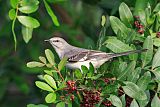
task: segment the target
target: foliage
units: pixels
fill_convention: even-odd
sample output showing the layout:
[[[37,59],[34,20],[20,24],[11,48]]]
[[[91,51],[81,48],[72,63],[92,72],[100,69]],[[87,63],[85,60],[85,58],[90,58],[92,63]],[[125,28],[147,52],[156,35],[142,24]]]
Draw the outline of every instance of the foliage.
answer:
[[[2,80],[0,83],[1,87],[0,92],[0,106],[4,107],[12,105],[16,107],[18,106],[39,107],[46,107],[53,104],[59,107],[70,106],[88,106],[84,104],[99,106],[115,106],[120,107],[124,106],[137,107],[151,106],[152,107],[158,107],[160,102],[159,97],[160,60],[159,56],[160,52],[160,35],[159,30],[160,22],[159,11],[160,5],[157,0],[125,0],[121,4],[121,0],[93,0],[78,0],[75,2],[68,0],[10,0],[10,2],[0,0],[0,7],[2,20],[0,20],[2,26],[0,26],[0,39],[2,44],[0,48],[2,50],[0,56],[1,63],[0,66],[0,77]],[[99,68],[95,74],[94,72],[94,68],[91,63],[89,68],[82,66],[83,73],[78,70],[72,71],[66,68],[65,65],[67,58],[65,58],[60,61],[54,51],[44,48],[49,47],[42,43],[46,39],[53,34],[58,32],[62,32],[70,43],[76,46],[100,50],[107,52],[113,52],[117,53],[131,50],[147,48],[149,51],[139,54],[134,54],[127,56],[113,59],[115,61],[108,62]],[[43,55],[39,57],[39,61],[32,61],[27,63],[27,68],[24,66],[28,59],[36,60],[39,53],[43,53],[44,49],[45,58]],[[13,34],[15,43],[15,48],[18,40],[17,51],[14,52],[10,36]],[[99,24],[102,13],[104,14],[102,18],[101,25]],[[22,42],[23,40],[27,43],[30,42],[27,46]],[[11,22],[6,16],[7,11]],[[101,26],[101,30],[95,30]],[[39,79],[37,81],[37,74]]]

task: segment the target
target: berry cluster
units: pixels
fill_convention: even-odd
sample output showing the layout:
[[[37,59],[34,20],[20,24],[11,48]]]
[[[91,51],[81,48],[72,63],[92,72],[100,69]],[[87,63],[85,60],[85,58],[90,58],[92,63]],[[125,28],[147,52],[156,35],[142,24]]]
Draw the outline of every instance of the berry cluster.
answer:
[[[125,100],[126,98],[126,107],[130,107],[131,101],[132,103],[133,98],[130,97],[126,95]]]
[[[105,78],[104,81],[107,85],[110,81],[110,79],[109,78]]]
[[[134,24],[137,29],[137,31],[139,34],[143,34],[144,32],[144,28],[142,24],[140,23],[139,16],[135,16],[135,19]]]
[[[103,101],[102,104],[108,107],[113,105],[112,104],[109,100],[105,100],[107,101]]]
[[[69,95],[70,94],[71,94],[70,99],[72,102],[74,99],[74,97],[73,92],[78,90],[77,89],[77,88],[75,84],[75,81],[72,81],[70,80],[66,82],[67,84],[67,88],[66,89]]]
[[[118,96],[122,96],[124,93],[123,88],[121,86],[118,90]]]
[[[160,32],[157,32],[156,34],[157,38],[160,38]]]
[[[94,107],[95,104],[99,103],[100,99],[100,92],[96,91],[96,92],[86,90],[82,91],[84,92],[83,96],[83,100],[81,104],[81,107]]]
[[[72,93],[77,90],[75,83],[75,81],[73,81],[69,80],[68,82],[67,80],[67,89],[69,93]]]

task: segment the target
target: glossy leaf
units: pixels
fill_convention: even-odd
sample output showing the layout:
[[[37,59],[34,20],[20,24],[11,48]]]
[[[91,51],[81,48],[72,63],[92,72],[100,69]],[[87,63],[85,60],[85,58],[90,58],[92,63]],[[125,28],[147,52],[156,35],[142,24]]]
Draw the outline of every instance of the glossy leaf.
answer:
[[[50,16],[51,17],[53,22],[56,26],[60,26],[60,25],[56,16],[48,4],[45,0],[43,0],[47,11]]]
[[[159,47],[153,58],[152,66],[152,70],[153,69],[160,66],[160,47]]]
[[[12,20],[16,17],[16,13],[15,9],[11,9],[9,12],[9,16],[10,20]]]
[[[55,63],[54,59],[54,55],[51,50],[47,49],[45,50],[45,54],[47,58],[47,59],[51,65],[54,65]]]
[[[106,17],[103,15],[101,19],[102,19],[101,24],[101,26],[104,26],[106,22]]]
[[[119,11],[119,13],[121,21],[128,27],[132,28],[132,26],[134,21],[133,16],[128,6],[123,2],[120,4]]]
[[[20,5],[20,6],[24,7],[23,6],[35,5],[38,5],[39,3],[39,1],[37,0],[21,0]]]
[[[76,69],[76,71],[74,73],[77,78],[80,79],[82,78],[82,74],[80,70],[78,69]]]
[[[155,80],[158,82],[160,82],[160,67],[156,68],[153,72],[155,76]]]
[[[130,46],[126,44],[119,40],[115,38],[108,38],[110,39],[106,40],[104,44],[106,44],[106,47],[110,49],[111,50],[116,53],[125,52],[133,49],[130,47],[128,47]]]
[[[45,74],[47,75],[44,75],[44,79],[49,85],[55,89],[57,89],[56,83],[54,79],[49,75]]]
[[[160,3],[158,3],[154,9],[153,12],[159,12],[160,10]]]
[[[120,73],[117,79],[120,80],[125,80],[128,74],[132,74],[130,73],[133,72],[135,68],[136,62],[134,61],[132,61],[127,67],[124,71],[121,72],[121,75]]]
[[[116,96],[111,94],[109,98],[108,97],[109,102],[110,100],[112,104],[117,107],[122,107],[122,103],[120,99],[118,99],[120,98]]]
[[[67,59],[69,58],[65,57],[60,61],[59,65],[58,63],[58,67],[59,71],[61,71],[63,67],[64,67],[67,62]]]
[[[160,105],[160,100],[158,96],[157,95],[156,93],[152,100],[151,105],[151,107],[159,107]]]
[[[149,49],[147,51],[142,53],[141,56],[142,63],[142,67],[144,67],[149,63],[151,62],[153,54],[153,41],[151,37],[149,35],[145,40],[143,45],[143,49]]]
[[[29,16],[17,16],[18,19],[20,23],[27,27],[32,28],[36,28],[40,26],[40,24],[37,19],[33,18]]]
[[[116,17],[114,16],[110,16],[110,20],[111,26],[115,34],[117,34],[120,29],[121,32],[124,36],[125,38],[128,34],[129,29]]]
[[[139,67],[137,68],[133,71],[129,74],[131,75],[128,75],[127,80],[132,82],[135,83],[136,83],[139,78],[139,76],[141,72],[141,68]]]
[[[46,58],[42,56],[39,56],[39,60],[45,64],[46,64]]]
[[[81,68],[83,74],[84,74],[88,73],[88,68],[86,66],[82,65]]]
[[[54,91],[49,85],[45,83],[40,81],[36,81],[35,83],[37,87],[43,90],[50,91],[50,92],[54,92]]]
[[[27,67],[31,68],[38,67],[43,67],[45,64],[39,62],[33,61],[32,62],[28,62],[27,65]]]
[[[28,104],[27,107],[49,107],[47,105],[39,104],[35,105],[37,104]]]
[[[139,106],[135,99],[133,99],[131,103],[130,107],[139,107]]]
[[[147,87],[151,80],[151,73],[150,72],[146,72],[145,74],[144,72],[144,76],[143,74],[139,80],[138,80],[137,84],[139,87],[140,88],[145,91],[147,88]]]
[[[155,38],[153,39],[154,43],[153,42],[154,46],[160,47],[160,39],[159,38]]]
[[[10,0],[10,3],[13,8],[16,8],[18,4],[19,0]]]
[[[125,82],[123,83],[127,85],[126,86],[122,86],[123,89],[125,93],[126,94],[131,97],[137,100],[143,100],[147,99],[147,97],[144,91],[143,91],[135,84],[131,82]]]
[[[52,103],[55,102],[56,98],[56,93],[50,93],[45,97],[45,101],[48,103]]]
[[[19,11],[23,13],[29,14],[34,12],[38,9],[38,5],[27,5],[29,6],[24,6],[19,8]]]
[[[136,0],[135,8],[134,11],[134,15],[138,16],[138,12],[140,11],[144,11],[147,6],[147,2],[148,4],[149,0]]]
[[[29,42],[29,41],[32,37],[33,28],[29,28],[29,27],[22,26],[22,32],[23,38],[26,44],[27,43]]]
[[[65,107],[65,102],[61,102],[57,104],[56,107]]]

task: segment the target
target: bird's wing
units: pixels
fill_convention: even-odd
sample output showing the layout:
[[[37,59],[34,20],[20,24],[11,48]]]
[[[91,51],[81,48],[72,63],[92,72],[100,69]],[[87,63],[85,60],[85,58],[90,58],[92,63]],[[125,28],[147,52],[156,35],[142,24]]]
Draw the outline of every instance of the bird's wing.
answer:
[[[99,51],[89,50],[88,51],[84,50],[86,51],[76,52],[76,54],[73,54],[69,56],[66,57],[68,57],[68,61],[71,62],[77,62],[77,61],[81,62],[89,60],[99,60],[106,57],[107,55],[107,53]]]

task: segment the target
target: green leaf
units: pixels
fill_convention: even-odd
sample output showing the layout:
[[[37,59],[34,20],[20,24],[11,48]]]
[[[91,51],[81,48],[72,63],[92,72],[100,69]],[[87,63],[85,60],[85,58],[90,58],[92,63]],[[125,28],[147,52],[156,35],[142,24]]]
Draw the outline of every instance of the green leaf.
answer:
[[[63,67],[64,67],[66,63],[68,58],[67,57],[63,57],[63,58],[58,65],[59,72],[60,71],[61,71]]]
[[[119,12],[120,18],[124,24],[128,27],[132,28],[132,26],[134,22],[133,16],[128,6],[123,2],[122,2],[119,7]]]
[[[47,58],[47,59],[51,65],[54,65],[55,63],[54,59],[54,55],[51,50],[47,49],[45,50],[45,54]]]
[[[160,47],[160,38],[154,38],[153,40],[154,44],[153,42],[154,46]]]
[[[135,30],[131,30],[129,33],[129,34],[126,38],[126,43],[129,44],[133,42],[134,39],[135,41],[136,36],[142,36],[138,34]]]
[[[82,65],[81,68],[81,70],[83,74],[87,74],[88,72],[88,68],[86,66]]]
[[[9,16],[10,20],[12,20],[16,17],[16,13],[15,9],[11,9],[10,11],[9,9]]]
[[[157,95],[156,93],[154,97],[155,98],[153,98],[151,103],[151,107],[159,107],[160,105],[160,100],[158,96]]]
[[[160,67],[156,68],[153,72],[156,78],[155,78],[157,82],[160,82]]]
[[[40,26],[40,24],[37,19],[33,18],[29,16],[17,16],[18,19],[20,23],[27,27],[32,28],[36,28]]]
[[[44,75],[44,79],[49,85],[55,89],[57,89],[56,83],[54,79],[49,75],[45,74],[47,75]]]
[[[56,93],[50,93],[45,97],[45,101],[48,103],[52,103],[55,102],[56,98]]]
[[[36,67],[43,67],[45,64],[39,62],[33,61],[32,62],[28,62],[27,65],[27,67],[31,68]]]
[[[27,5],[29,6],[24,6],[19,8],[19,11],[23,13],[29,14],[34,12],[38,9],[38,5]]]
[[[156,13],[160,11],[160,3],[158,3],[154,9],[154,10],[152,11]]]
[[[124,94],[121,96],[120,97],[123,107],[127,107],[126,106],[125,94]]]
[[[22,6],[26,6],[37,5],[39,4],[39,1],[37,0],[21,0],[20,5],[20,6],[24,7]]]
[[[102,16],[101,20],[102,18],[101,25],[102,26],[104,26],[106,22],[106,18],[103,14]]]
[[[61,102],[57,104],[56,107],[65,107],[65,102]]]
[[[111,16],[110,15],[110,20],[111,26],[115,34],[117,34],[120,29],[121,32],[124,36],[125,38],[128,34],[129,30],[117,17]]]
[[[82,78],[82,74],[80,70],[78,69],[76,69],[74,73],[77,78],[80,79]]]
[[[137,84],[139,87],[140,88],[145,91],[147,88],[147,87],[151,80],[151,73],[150,72],[146,72],[145,74],[144,72],[144,76],[143,74],[139,80],[138,80]]]
[[[134,15],[138,16],[138,12],[140,11],[144,11],[147,6],[148,2],[150,1],[148,0],[136,0],[134,12]]]
[[[130,75],[128,75],[127,80],[132,82],[135,83],[136,83],[139,78],[139,76],[141,72],[141,68],[139,67],[137,68],[133,71],[132,71]]]
[[[144,67],[148,64],[149,64],[152,59],[153,53],[153,41],[151,37],[152,36],[148,36],[145,40],[143,45],[143,49],[149,49],[147,51],[142,53],[141,56],[142,63],[142,67]]]
[[[133,49],[130,47],[128,47],[130,46],[126,44],[119,40],[115,38],[108,38],[110,39],[106,40],[104,44],[106,44],[106,47],[110,49],[111,50],[116,53],[125,52]]]
[[[10,5],[14,8],[16,8],[18,4],[19,0],[10,0]]]
[[[144,91],[143,91],[135,84],[131,82],[125,82],[123,83],[127,85],[126,86],[122,86],[123,89],[125,93],[126,94],[132,98],[135,98],[137,100],[143,100],[147,99],[147,97]]]
[[[36,81],[35,83],[37,87],[41,88],[40,89],[52,92],[54,92],[54,91],[49,85],[45,83],[40,81]]]
[[[52,19],[53,23],[57,26],[61,26],[60,25],[56,16],[48,4],[45,0],[43,0],[45,5],[45,7],[48,13]]]
[[[139,107],[139,106],[135,99],[133,99],[131,103],[130,107]]]
[[[120,99],[116,96],[111,94],[109,98],[108,97],[109,102],[110,100],[112,104],[117,107],[122,107],[122,103]]]
[[[29,28],[29,27],[22,26],[22,32],[23,38],[26,43],[30,42],[29,41],[32,37],[33,28]]]
[[[152,65],[152,69],[156,68],[156,67],[160,66],[160,47],[159,47],[153,58]]]
[[[120,73],[117,79],[120,80],[125,80],[128,74],[129,74],[134,71],[136,64],[135,60],[134,62],[133,60],[127,67],[124,71],[121,72],[121,75]]]
[[[42,56],[39,56],[39,60],[45,64],[47,63],[46,60],[46,58]]]
[[[146,107],[150,100],[150,94],[149,90],[146,90],[145,92],[147,96],[147,99],[143,100],[138,100],[138,103],[140,107]]]
[[[94,67],[92,63],[90,61],[89,66],[89,72],[87,74],[88,77],[91,77],[94,73],[95,69],[94,71]]]
[[[40,104],[34,105],[36,104],[28,104],[27,107],[49,107],[46,105]]]

